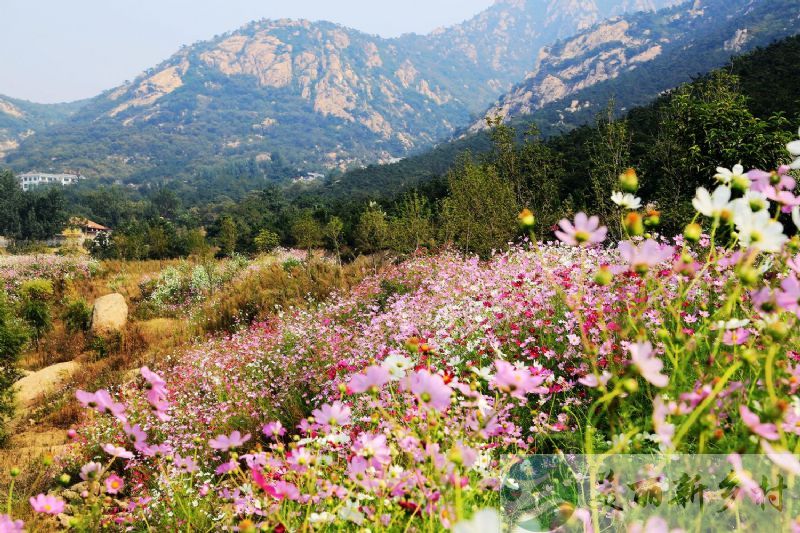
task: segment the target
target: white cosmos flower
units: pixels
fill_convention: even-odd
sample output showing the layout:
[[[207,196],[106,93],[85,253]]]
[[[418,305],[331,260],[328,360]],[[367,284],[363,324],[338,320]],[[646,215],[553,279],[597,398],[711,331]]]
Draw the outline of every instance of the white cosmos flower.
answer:
[[[783,233],[783,225],[780,223],[771,219],[768,211],[761,211],[754,213],[751,211],[739,210],[735,215],[735,222],[737,229],[740,243],[745,248],[753,248],[760,251],[769,252],[778,252],[782,249],[783,245],[788,239]]]
[[[472,519],[459,522],[452,529],[453,533],[501,533],[502,529],[502,524],[499,513],[493,509],[483,509],[474,514]]]
[[[411,360],[407,357],[400,354],[390,354],[382,363],[383,368],[388,371],[392,378],[396,380],[402,379],[406,374],[407,371],[413,367]]]
[[[486,381],[490,381],[493,375],[492,371],[492,367],[487,366],[481,368],[475,367],[471,367],[470,370],[475,374],[482,379]]]
[[[698,188],[695,197],[692,201],[692,204],[697,211],[705,216],[713,218],[720,217],[727,211],[731,210],[730,202],[731,190],[728,186],[718,186],[712,194],[706,189],[702,187]]]
[[[788,151],[795,159],[790,166],[794,171],[800,169],[800,140],[796,140],[787,144],[786,148]],[[800,137],[800,128],[797,133]]]
[[[641,199],[629,193],[624,193],[617,191],[612,194],[611,199],[615,204],[621,207],[633,210],[637,209],[641,207]]]
[[[770,203],[765,194],[760,192],[749,190],[740,198],[733,200],[731,203],[735,215],[737,210],[745,209],[755,212],[770,209]]]
[[[733,330],[741,328],[746,326],[751,322],[747,319],[731,319],[727,321],[717,321],[715,324],[716,329]]]
[[[797,228],[800,228],[800,206],[795,206],[792,210],[791,214],[792,216],[792,220],[794,224]]]
[[[714,178],[724,185],[730,185],[734,180],[747,178],[744,172],[743,165],[737,164],[731,170],[723,167],[716,167],[717,174],[714,175]]]

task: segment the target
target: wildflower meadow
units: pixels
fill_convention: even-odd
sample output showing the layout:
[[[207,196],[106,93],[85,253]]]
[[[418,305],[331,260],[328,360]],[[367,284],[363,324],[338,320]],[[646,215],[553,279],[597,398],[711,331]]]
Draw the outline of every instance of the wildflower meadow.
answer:
[[[635,454],[657,459],[674,455],[722,457],[719,467],[732,472],[717,520],[732,520],[742,503],[773,501],[772,490],[744,468],[741,458],[758,454],[791,492],[800,473],[800,338],[797,327],[800,314],[800,203],[793,171],[800,168],[800,140],[786,146],[793,162],[771,171],[718,168],[714,190],[698,189],[692,203],[696,213],[681,236],[658,235],[660,213],[637,196],[638,180],[633,170],[620,176],[619,189],[607,191],[618,209],[613,229],[588,212],[559,221],[556,229],[537,227],[535,206],[519,215],[524,238],[485,261],[450,251],[415,254],[319,304],[282,310],[269,319],[230,336],[210,339],[173,355],[118,389],[76,392],[87,416],[69,432],[73,444],[49,467],[54,489],[30,499],[35,518],[28,525],[9,515],[0,516],[0,531],[44,530],[56,526],[82,531],[467,531],[601,530],[696,531],[691,512],[627,522],[623,511],[567,498],[539,529],[524,529],[528,517],[507,508],[520,483],[509,472],[525,458],[539,455],[600,457]],[[800,511],[789,501],[775,514],[786,529],[800,530]],[[591,490],[609,480],[589,476]]]

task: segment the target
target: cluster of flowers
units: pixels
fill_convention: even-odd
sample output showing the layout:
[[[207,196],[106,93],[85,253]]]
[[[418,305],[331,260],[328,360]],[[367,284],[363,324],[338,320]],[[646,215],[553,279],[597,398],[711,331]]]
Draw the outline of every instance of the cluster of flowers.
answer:
[[[89,277],[96,268],[96,263],[88,259],[77,257],[68,257],[51,254],[44,255],[0,255],[0,288],[4,288],[7,293],[14,295],[21,284],[25,281],[33,279],[41,279],[60,280],[75,277]]]
[[[117,523],[120,528],[278,530],[336,527],[408,530],[437,529],[500,531],[498,513],[479,509],[499,506],[504,463],[515,455],[562,450],[577,453],[762,452],[787,474],[800,475],[800,464],[790,452],[800,445],[800,361],[797,326],[800,309],[800,239],[785,232],[798,204],[788,166],[771,173],[718,169],[719,186],[712,192],[700,188],[694,202],[698,214],[682,235],[670,241],[644,232],[657,226],[659,213],[650,207],[641,216],[635,173],[626,171],[612,200],[621,207],[621,226],[628,235],[615,247],[602,247],[608,234],[598,218],[580,214],[559,223],[556,242],[526,243],[484,262],[450,253],[415,257],[312,309],[292,309],[229,338],[214,340],[167,361],[168,381],[144,367],[141,380],[118,391],[79,392],[78,400],[98,415],[77,430],[73,450],[61,465],[68,476],[81,475],[80,494],[41,495],[34,508],[62,512],[74,525],[87,529]],[[740,497],[760,498],[744,470],[739,467]],[[575,509],[571,518],[590,527],[598,522],[597,510]],[[662,519],[655,518],[630,530],[668,529]],[[380,281],[407,288],[386,299]],[[102,455],[112,456],[106,467],[95,460]]]
[[[213,261],[201,264],[193,264],[183,260],[178,266],[168,266],[155,277],[143,279],[140,283],[141,293],[148,303],[155,307],[158,313],[179,316],[191,313],[197,303],[204,301],[215,292],[252,265],[244,256],[237,255],[232,258],[221,261]]]

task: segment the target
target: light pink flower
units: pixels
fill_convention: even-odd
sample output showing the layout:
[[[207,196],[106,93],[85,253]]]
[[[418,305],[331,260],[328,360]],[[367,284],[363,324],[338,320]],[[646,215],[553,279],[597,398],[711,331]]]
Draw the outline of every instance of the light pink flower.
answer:
[[[654,354],[652,344],[648,341],[629,344],[628,349],[631,355],[631,360],[633,364],[645,380],[657,387],[664,388],[669,382],[669,377],[660,373],[664,365],[662,361]]]
[[[24,522],[21,520],[16,520],[12,519],[9,515],[5,514],[0,514],[0,533],[24,533]]]
[[[124,487],[124,480],[119,476],[115,473],[113,473],[107,477],[104,483],[108,494],[118,494]]]
[[[209,440],[209,447],[222,451],[228,451],[228,450],[240,447],[251,438],[251,434],[242,435],[237,429],[228,436],[224,435],[219,435],[215,438]]]
[[[276,439],[281,436],[285,435],[286,431],[282,425],[280,421],[275,421],[267,423],[263,426],[262,431],[268,438]]]
[[[771,423],[762,423],[758,415],[752,412],[746,405],[742,404],[739,409],[741,419],[751,432],[767,440],[777,440],[779,436],[776,425]]]
[[[619,243],[618,248],[619,252],[623,259],[629,263],[631,270],[640,273],[644,273],[650,268],[654,267],[672,258],[674,252],[674,248],[670,246],[662,245],[651,239],[647,239],[637,247],[632,241],[623,241]]]
[[[177,469],[183,472],[190,473],[196,472],[198,470],[198,466],[196,462],[193,458],[189,456],[183,457],[176,454],[174,457],[174,461],[173,463]]]
[[[389,371],[381,366],[375,365],[368,367],[364,374],[358,374],[352,377],[348,386],[353,393],[362,393],[368,391],[378,390],[384,385],[389,382],[391,377]]]
[[[744,328],[738,328],[733,330],[726,330],[723,336],[722,340],[723,344],[730,346],[740,345],[746,343],[750,336],[750,331]]]
[[[741,456],[735,452],[727,456],[728,462],[732,465],[737,483],[736,495],[737,499],[743,493],[754,503],[759,505],[765,501],[765,496],[760,486],[743,467]]]
[[[351,420],[351,408],[338,400],[330,404],[325,404],[311,412],[317,423],[328,429],[344,426],[350,424]]]
[[[600,225],[599,217],[595,216],[588,217],[585,213],[581,212],[576,214],[574,224],[567,219],[563,219],[558,223],[562,231],[555,231],[555,235],[564,243],[574,246],[586,246],[602,242],[606,238],[607,228]]]
[[[443,378],[438,374],[432,374],[426,370],[420,370],[410,375],[408,379],[408,386],[411,391],[417,398],[421,405],[435,409],[439,411],[444,411],[449,407],[452,390],[449,386],[445,384]]]
[[[133,457],[133,453],[129,451],[122,447],[118,447],[112,444],[104,444],[102,447],[105,452],[114,457],[118,457],[124,459],[130,459]]]
[[[545,393],[547,389],[540,387],[545,378],[542,376],[533,376],[528,368],[518,368],[510,363],[499,359],[495,361],[496,373],[492,380],[493,386],[499,390],[518,398],[523,399],[530,393]]]
[[[779,450],[775,450],[767,441],[763,440],[761,442],[761,446],[767,456],[775,465],[789,473],[796,476],[800,476],[800,462],[795,454],[787,451]]]
[[[390,450],[387,444],[386,436],[382,434],[361,433],[353,446],[353,451],[358,455],[365,458],[376,466],[389,464],[391,461],[391,455]]]
[[[94,409],[101,413],[109,412],[123,423],[127,421],[125,404],[114,402],[108,391],[104,389],[99,390],[93,394],[79,389],[76,392],[76,397],[83,406]]]
[[[103,469],[102,464],[95,462],[88,462],[81,467],[80,474],[80,478],[85,481],[98,478],[97,477]]]
[[[30,498],[29,501],[34,511],[38,513],[42,513],[56,515],[64,512],[65,508],[65,502],[61,499],[50,495],[41,494]]]

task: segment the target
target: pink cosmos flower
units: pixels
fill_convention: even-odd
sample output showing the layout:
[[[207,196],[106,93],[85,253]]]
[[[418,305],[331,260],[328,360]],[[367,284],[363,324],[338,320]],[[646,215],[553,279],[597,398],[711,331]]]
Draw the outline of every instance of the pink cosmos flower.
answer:
[[[65,508],[65,502],[61,499],[50,495],[41,494],[30,498],[29,501],[34,511],[38,513],[42,513],[56,515],[64,512]]]
[[[117,494],[123,489],[124,485],[124,480],[119,476],[115,473],[113,473],[107,477],[104,483],[105,483],[106,492],[109,494]]]
[[[389,447],[387,445],[386,436],[382,434],[361,433],[353,446],[353,451],[358,455],[370,461],[376,468],[380,465],[385,465],[391,463],[391,455]]]
[[[746,343],[750,336],[750,331],[744,328],[739,328],[732,330],[727,330],[723,335],[722,341],[724,345],[731,346],[741,345]]]
[[[358,374],[352,377],[348,385],[349,389],[354,393],[362,393],[368,391],[376,391],[389,382],[391,377],[388,370],[381,366],[375,365],[368,367],[364,374]]]
[[[793,274],[786,278],[781,283],[781,289],[777,294],[776,298],[777,304],[783,308],[800,316],[800,282],[795,274]]]
[[[24,522],[21,520],[16,520],[12,519],[9,515],[5,514],[0,514],[0,533],[24,533]]]
[[[683,529],[674,529],[670,530],[666,520],[658,516],[652,516],[643,524],[640,522],[634,522],[628,526],[627,533],[683,533]]]
[[[555,231],[555,235],[563,242],[569,245],[576,246],[588,246],[592,244],[599,243],[606,239],[607,228],[600,225],[599,217],[595,216],[587,217],[586,213],[580,212],[576,214],[574,224],[567,219],[563,219],[558,223],[562,231]]]
[[[243,446],[251,437],[250,433],[243,436],[237,429],[228,436],[224,435],[219,435],[215,438],[209,440],[209,446],[214,449],[225,451]]]
[[[294,470],[302,473],[308,470],[308,467],[315,462],[314,456],[304,447],[300,447],[291,451],[286,458],[286,463]]]
[[[123,429],[129,440],[135,445],[146,444],[147,434],[144,432],[139,424],[136,424],[132,426],[127,423],[123,425]]]
[[[438,374],[432,374],[426,370],[420,370],[410,375],[408,379],[408,387],[418,400],[420,405],[432,408],[439,411],[445,411],[450,405],[450,399],[452,394],[452,390],[449,386],[445,384],[443,378]]]
[[[654,354],[652,345],[649,341],[633,343],[628,346],[632,362],[643,378],[655,386],[661,388],[665,387],[669,382],[669,377],[660,373],[664,365],[662,361]]]
[[[493,378],[492,383],[494,387],[517,398],[524,399],[528,393],[545,393],[547,389],[539,387],[546,379],[542,376],[533,376],[528,368],[518,368],[508,362],[497,359],[494,364],[497,370]]]
[[[747,176],[751,181],[751,190],[758,192],[765,192],[767,188],[771,186],[778,190],[794,190],[796,186],[796,181],[788,173],[791,169],[785,165],[780,167],[774,172],[768,172],[761,170],[755,169],[748,172]]]
[[[277,440],[278,437],[285,435],[286,431],[282,425],[280,421],[274,421],[268,423],[263,426],[262,430],[263,434],[269,438]]]
[[[601,385],[605,386],[612,376],[608,371],[603,371],[599,378],[594,374],[588,374],[582,377],[577,380],[580,384],[590,388],[595,388]]]
[[[798,197],[788,190],[779,190],[772,186],[767,186],[762,192],[768,199],[773,201],[782,206],[781,209],[783,213],[790,213],[793,207],[800,205],[800,197]]]
[[[329,430],[333,427],[339,427],[347,425],[351,422],[351,408],[338,400],[330,404],[325,404],[319,408],[312,411],[312,415],[320,425]]]
[[[665,261],[672,258],[675,249],[671,246],[663,246],[651,239],[647,239],[637,247],[632,241],[623,241],[619,243],[618,248],[619,252],[623,259],[629,263],[631,270],[643,274],[649,269],[656,266]]]
[[[754,503],[758,505],[765,501],[765,496],[759,484],[755,482],[749,472],[744,469],[740,454],[733,453],[727,456],[727,461],[732,465],[737,483],[737,487],[735,490],[737,499],[743,493]]]
[[[800,462],[795,454],[787,451],[779,450],[775,450],[767,441],[761,440],[761,446],[767,456],[775,465],[789,473],[796,476],[800,476]]]
[[[85,407],[95,409],[101,413],[109,412],[123,423],[127,421],[125,404],[114,402],[108,391],[104,389],[99,390],[93,394],[79,389],[76,392],[76,397],[81,404]]]
[[[237,469],[238,467],[238,462],[232,459],[223,463],[216,468],[215,473],[218,475],[222,475]]]
[[[662,396],[657,396],[653,402],[653,420],[654,430],[660,444],[664,448],[671,446],[673,437],[675,432],[675,428],[674,424],[669,423],[666,418],[669,413],[669,408],[663,401]]]
[[[124,459],[130,459],[133,457],[133,453],[129,451],[122,447],[118,447],[112,444],[104,444],[102,447],[105,452],[114,457],[118,457]]]
[[[189,456],[183,457],[176,454],[174,457],[174,461],[173,463],[177,469],[183,472],[190,473],[196,472],[198,470],[198,466],[196,462],[193,458]]]
[[[763,313],[770,313],[778,311],[780,306],[777,302],[777,294],[769,287],[763,287],[758,290],[751,293],[751,300],[754,307]]]
[[[150,446],[145,444],[147,443],[141,444],[137,443],[136,448],[139,452],[148,457],[164,457],[170,454],[173,450],[171,446],[167,444],[163,443],[159,445],[154,445]]]
[[[275,499],[280,500],[286,499],[295,501],[300,499],[300,491],[294,484],[280,480],[279,480],[263,487],[264,491]]]
[[[751,432],[767,440],[777,440],[779,436],[776,425],[771,423],[762,423],[758,415],[752,412],[746,405],[742,404],[739,409],[741,419]]]
[[[80,474],[80,478],[85,481],[96,479],[99,474],[103,469],[102,464],[95,462],[88,462],[81,467]]]

